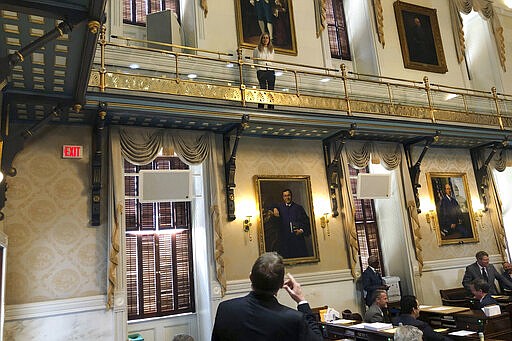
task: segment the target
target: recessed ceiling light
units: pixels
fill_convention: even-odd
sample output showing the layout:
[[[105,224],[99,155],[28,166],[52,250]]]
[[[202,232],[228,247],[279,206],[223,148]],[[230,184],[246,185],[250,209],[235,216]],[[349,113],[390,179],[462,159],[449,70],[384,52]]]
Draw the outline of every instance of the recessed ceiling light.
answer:
[[[282,91],[287,92],[289,91],[289,88],[283,88]]]
[[[325,83],[330,81],[330,78],[324,78],[319,81]]]
[[[450,93],[446,95],[445,98],[446,101],[450,100],[459,96],[458,94]]]
[[[235,67],[234,66],[234,64],[230,62],[226,64],[226,67],[231,68]]]
[[[197,78],[197,74],[196,74],[190,73],[192,74],[188,74],[187,76],[189,79],[193,79]]]
[[[275,77],[276,75],[278,77],[283,75],[283,72],[281,71],[276,71],[275,73]]]
[[[140,68],[140,65],[135,63],[133,63],[128,66],[132,69],[136,69]]]

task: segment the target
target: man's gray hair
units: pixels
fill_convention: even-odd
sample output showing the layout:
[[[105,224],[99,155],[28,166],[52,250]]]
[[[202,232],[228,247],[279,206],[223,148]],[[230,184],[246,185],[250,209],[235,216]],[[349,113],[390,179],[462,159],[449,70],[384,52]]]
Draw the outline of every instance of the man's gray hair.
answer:
[[[402,325],[398,327],[397,327],[396,331],[394,335],[394,340],[397,341],[422,341],[423,339],[423,332],[419,329],[416,327],[409,325]]]
[[[184,334],[179,334],[174,336],[173,341],[194,341],[194,338],[192,336]]]

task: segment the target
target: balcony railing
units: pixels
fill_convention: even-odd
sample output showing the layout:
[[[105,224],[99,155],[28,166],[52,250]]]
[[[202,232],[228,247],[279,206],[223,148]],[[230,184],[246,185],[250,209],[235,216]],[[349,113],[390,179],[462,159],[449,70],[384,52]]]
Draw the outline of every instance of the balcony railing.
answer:
[[[155,96],[168,95],[194,99],[201,98],[245,106],[261,103],[285,107],[289,111],[298,110],[333,115],[349,115],[414,120],[425,122],[484,126],[488,128],[507,130],[512,128],[512,95],[497,93],[495,87],[488,92],[429,83],[427,76],[420,81],[353,73],[341,65],[340,70],[293,63],[272,61],[272,67],[276,72],[276,90],[259,90],[256,77],[255,60],[243,54],[243,49],[238,49],[236,54],[212,51],[176,45],[112,36],[112,41],[106,41],[104,28],[100,37],[96,63],[91,75],[89,86],[102,92],[135,91],[155,94]]]

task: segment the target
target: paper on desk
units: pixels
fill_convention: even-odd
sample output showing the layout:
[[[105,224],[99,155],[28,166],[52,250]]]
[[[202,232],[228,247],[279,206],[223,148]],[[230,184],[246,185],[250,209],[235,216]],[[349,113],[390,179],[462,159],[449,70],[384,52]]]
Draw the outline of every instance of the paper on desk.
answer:
[[[460,336],[466,336],[474,334],[476,334],[476,332],[472,331],[463,330],[459,330],[459,331],[452,332],[447,335]]]
[[[365,323],[360,323],[355,325],[349,326],[352,328],[356,328],[361,329],[365,328],[366,323],[365,325]]]
[[[433,330],[436,332],[441,333],[449,330],[447,329],[449,328],[438,328]]]
[[[393,334],[395,334],[395,333],[397,329],[396,327],[394,328],[393,328],[382,330],[382,332]]]
[[[440,311],[449,310],[453,308],[451,307],[449,307],[441,306],[439,307],[435,307],[430,309],[430,311]]]
[[[356,320],[340,319],[338,320],[337,320],[329,322],[329,323],[334,324],[348,324],[356,322]]]

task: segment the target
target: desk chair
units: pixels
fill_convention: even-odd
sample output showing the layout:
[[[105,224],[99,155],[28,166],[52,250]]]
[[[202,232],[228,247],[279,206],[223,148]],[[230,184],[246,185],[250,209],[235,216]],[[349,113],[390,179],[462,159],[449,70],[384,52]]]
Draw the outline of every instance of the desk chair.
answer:
[[[470,307],[470,301],[469,303],[470,298],[465,288],[461,287],[460,288],[442,289],[439,290],[442,302],[443,305],[447,306]]]

